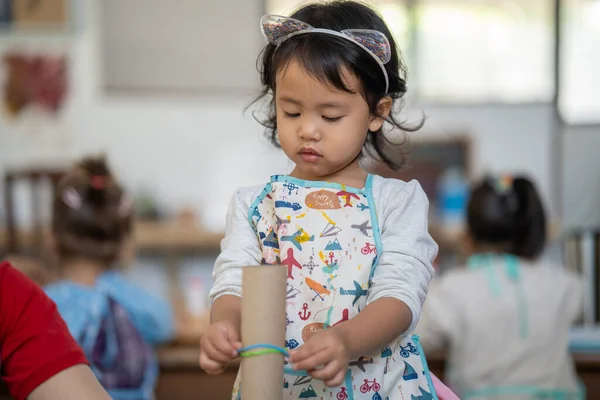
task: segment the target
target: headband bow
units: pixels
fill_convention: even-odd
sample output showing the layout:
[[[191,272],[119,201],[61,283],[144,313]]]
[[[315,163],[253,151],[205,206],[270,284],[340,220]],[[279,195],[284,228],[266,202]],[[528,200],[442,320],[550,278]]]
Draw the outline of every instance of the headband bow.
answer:
[[[375,30],[363,29],[348,29],[340,32],[328,29],[316,28],[302,21],[286,17],[274,15],[266,15],[261,18],[261,28],[263,35],[268,42],[277,46],[281,45],[285,41],[290,38],[301,34],[314,33],[321,33],[336,36],[351,41],[360,47],[373,57],[382,70],[386,82],[385,91],[387,94],[389,87],[389,79],[386,71],[385,66],[391,59],[391,46],[386,36],[381,32]]]
[[[501,194],[505,194],[511,191],[513,187],[513,177],[510,175],[506,174],[498,177],[495,181],[495,189]]]

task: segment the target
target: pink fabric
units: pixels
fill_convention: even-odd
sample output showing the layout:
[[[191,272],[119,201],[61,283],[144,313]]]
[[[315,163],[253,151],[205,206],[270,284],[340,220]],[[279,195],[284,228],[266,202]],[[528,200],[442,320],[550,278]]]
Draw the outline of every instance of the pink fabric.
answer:
[[[430,373],[433,385],[439,400],[461,400],[457,396],[432,373]]]

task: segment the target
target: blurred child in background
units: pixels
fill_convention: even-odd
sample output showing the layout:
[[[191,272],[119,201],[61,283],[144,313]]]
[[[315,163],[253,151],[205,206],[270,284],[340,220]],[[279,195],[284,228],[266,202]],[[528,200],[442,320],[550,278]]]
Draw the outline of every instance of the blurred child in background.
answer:
[[[449,351],[447,381],[462,399],[529,399],[542,397],[546,399],[584,399],[583,394],[578,388],[574,367],[568,348],[568,334],[582,307],[582,287],[579,279],[559,265],[549,265],[536,261],[544,248],[547,236],[545,212],[540,198],[533,183],[525,177],[487,178],[474,187],[468,206],[468,251],[470,255],[466,268],[454,270],[434,280],[425,304],[418,329],[425,351],[445,348]]]
[[[169,303],[148,293],[126,280],[124,276],[114,268],[130,230],[132,221],[132,202],[112,176],[103,158],[88,158],[76,165],[59,183],[54,200],[52,230],[54,246],[59,258],[61,280],[47,287],[46,292],[55,301],[73,336],[82,347],[98,379],[114,399],[152,399],[158,372],[158,365],[151,346],[170,339],[174,330],[172,311]]]

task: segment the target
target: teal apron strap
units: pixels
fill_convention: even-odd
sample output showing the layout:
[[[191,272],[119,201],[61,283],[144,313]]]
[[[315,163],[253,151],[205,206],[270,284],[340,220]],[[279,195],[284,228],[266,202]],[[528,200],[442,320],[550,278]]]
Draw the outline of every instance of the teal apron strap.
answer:
[[[500,284],[496,276],[493,266],[493,256],[490,254],[477,254],[470,257],[468,261],[468,269],[484,269],[488,282],[491,291],[494,297],[498,297],[501,292],[500,288]]]
[[[507,275],[511,281],[513,281],[517,286],[517,298],[521,336],[526,338],[529,334],[528,315],[527,303],[523,286],[522,281],[520,278],[520,266],[517,257],[510,255],[505,255],[505,266]]]
[[[528,318],[527,304],[524,291],[520,277],[520,267],[518,259],[515,255],[504,254],[504,266],[505,272],[508,278],[517,285],[517,298],[520,329],[522,337],[527,337],[529,333]],[[496,272],[493,266],[494,254],[477,254],[470,257],[468,261],[468,267],[471,269],[483,268],[487,277],[489,287],[494,297],[500,296],[501,292],[499,279],[497,279]]]

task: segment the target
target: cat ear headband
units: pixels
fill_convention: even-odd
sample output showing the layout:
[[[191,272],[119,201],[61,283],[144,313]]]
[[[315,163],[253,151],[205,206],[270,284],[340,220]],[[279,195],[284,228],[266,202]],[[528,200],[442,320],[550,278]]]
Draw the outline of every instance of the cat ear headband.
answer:
[[[312,33],[321,33],[336,36],[352,42],[359,46],[375,59],[382,71],[385,79],[385,93],[387,93],[389,88],[389,79],[386,71],[385,66],[391,59],[391,49],[390,44],[386,36],[382,33],[375,30],[361,29],[348,29],[340,32],[332,30],[320,28],[316,28],[302,21],[286,17],[274,15],[266,15],[262,17],[260,22],[263,35],[268,42],[278,46],[290,38],[301,34]]]

